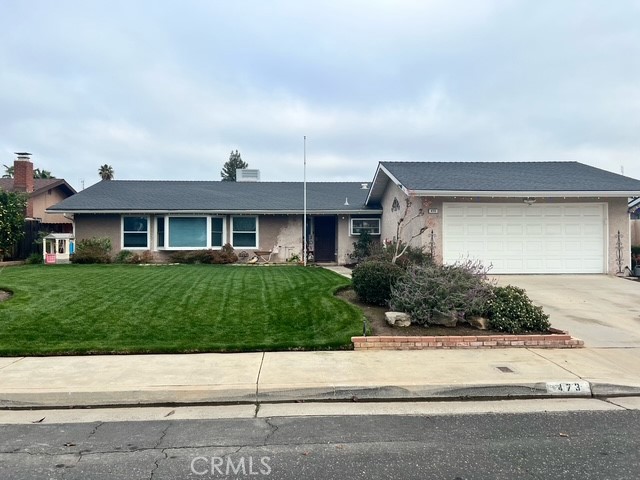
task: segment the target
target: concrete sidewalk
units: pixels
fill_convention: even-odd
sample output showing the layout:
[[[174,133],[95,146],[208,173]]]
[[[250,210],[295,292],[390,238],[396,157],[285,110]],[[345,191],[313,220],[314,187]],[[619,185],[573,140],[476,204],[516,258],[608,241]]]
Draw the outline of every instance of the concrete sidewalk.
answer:
[[[27,408],[101,406],[245,403],[356,400],[420,400],[490,398],[519,398],[569,396],[606,397],[640,394],[640,348],[612,349],[605,348],[560,350],[514,349],[473,350],[284,352],[221,354],[0,358],[0,408]]]

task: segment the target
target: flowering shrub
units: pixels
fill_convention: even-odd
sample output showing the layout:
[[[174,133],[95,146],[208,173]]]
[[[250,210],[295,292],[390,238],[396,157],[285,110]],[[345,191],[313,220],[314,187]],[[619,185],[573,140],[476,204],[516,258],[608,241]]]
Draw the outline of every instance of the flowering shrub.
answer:
[[[357,265],[352,272],[352,282],[353,288],[360,299],[364,302],[377,305],[387,305],[390,297],[392,286],[402,274],[402,269],[398,266],[389,262],[379,261],[367,261]]]
[[[435,316],[443,315],[462,318],[466,315],[486,313],[488,301],[493,298],[493,284],[488,281],[487,271],[479,261],[468,260],[454,265],[444,266],[430,264],[409,266],[406,272],[391,289],[390,305],[392,309],[408,313],[414,323],[425,325]]]
[[[531,331],[547,331],[551,325],[548,320],[549,316],[543,312],[542,307],[534,305],[523,289],[510,285],[503,287],[496,287],[494,290],[495,297],[489,301],[488,315],[490,328],[496,330],[511,333],[519,333]]]

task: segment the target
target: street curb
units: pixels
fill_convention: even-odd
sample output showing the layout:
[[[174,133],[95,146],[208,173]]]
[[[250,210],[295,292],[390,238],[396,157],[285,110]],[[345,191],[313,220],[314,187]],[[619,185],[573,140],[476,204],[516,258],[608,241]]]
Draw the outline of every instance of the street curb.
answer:
[[[590,387],[577,392],[559,392],[550,390],[549,386],[558,382],[536,382],[534,383],[454,385],[368,386],[335,386],[295,388],[280,387],[263,389],[256,394],[255,387],[230,390],[190,389],[186,390],[86,392],[26,392],[0,393],[0,409],[7,410],[73,408],[122,408],[127,407],[216,405],[321,402],[379,402],[493,400],[548,398],[606,398],[630,396],[640,396],[640,386],[635,386],[582,382]]]

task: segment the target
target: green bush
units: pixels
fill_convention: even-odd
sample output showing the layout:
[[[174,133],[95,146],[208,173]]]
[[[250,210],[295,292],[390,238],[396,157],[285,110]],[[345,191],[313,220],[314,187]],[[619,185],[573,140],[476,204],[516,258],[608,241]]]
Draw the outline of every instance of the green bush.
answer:
[[[399,266],[385,261],[366,261],[357,265],[352,272],[352,282],[354,290],[360,299],[366,303],[378,305],[387,305],[391,294],[391,288],[401,276],[403,271]]]
[[[214,250],[210,249],[206,250],[177,251],[170,254],[170,261],[174,263],[193,264],[228,264],[237,262],[238,258],[230,244],[226,244],[219,250]]]
[[[372,238],[370,234],[365,231],[360,234],[357,241],[352,243],[354,250],[348,255],[356,264],[360,263],[364,261],[370,256],[372,248],[374,247],[374,243]]]
[[[410,266],[392,289],[389,303],[392,309],[407,313],[412,317],[412,322],[422,325],[428,325],[434,317],[442,315],[450,317],[457,317],[461,319],[465,316],[483,314],[487,309],[488,302],[493,298],[493,285],[488,281],[487,271],[480,262],[468,260],[462,263],[445,266],[430,264]]]
[[[542,307],[534,305],[523,289],[510,285],[502,287],[494,287],[494,293],[495,297],[489,301],[488,315],[490,328],[496,330],[511,333],[519,333],[533,331],[547,331],[551,325],[548,320],[549,316],[543,312]]]
[[[408,246],[405,251],[400,257],[396,259],[396,264],[405,269],[413,265],[422,265],[433,264],[431,254],[425,252],[424,247],[412,246]],[[373,260],[391,262],[396,249],[396,241],[384,244],[374,243],[370,245],[368,260]],[[402,251],[406,245],[401,242],[398,247],[398,251]]]
[[[114,260],[115,263],[125,264],[132,263],[131,261],[134,257],[134,253],[128,250],[121,250],[116,256]]]
[[[94,238],[88,239],[82,239],[77,242],[75,252],[70,256],[70,260],[72,263],[83,264],[106,263],[111,263],[111,258],[110,254],[111,250],[111,241],[107,238]]]
[[[44,261],[42,254],[36,253],[32,253],[25,261],[26,264],[42,264]]]

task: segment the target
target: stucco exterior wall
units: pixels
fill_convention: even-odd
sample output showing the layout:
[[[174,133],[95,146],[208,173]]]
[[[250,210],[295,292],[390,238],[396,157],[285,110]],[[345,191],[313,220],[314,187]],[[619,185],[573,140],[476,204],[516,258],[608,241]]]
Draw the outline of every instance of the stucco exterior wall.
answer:
[[[75,228],[75,234],[76,240],[88,239],[93,237],[100,238],[110,238],[112,243],[113,253],[118,253],[121,249],[121,216],[116,214],[75,214],[74,218]]]
[[[409,200],[411,204],[407,210],[406,202],[408,198],[406,194],[397,186],[389,181],[381,203],[383,211],[381,223],[381,241],[392,241],[396,238],[398,226],[398,222],[405,214],[402,230],[400,236],[403,241],[409,241],[410,245],[415,246],[426,246],[428,242],[428,232],[426,229],[421,235],[417,235],[424,226],[430,231],[432,228],[431,216],[426,213],[431,206],[431,202],[426,199],[418,197],[414,197]],[[424,215],[420,216],[418,212],[423,209]]]
[[[337,254],[337,263],[342,265],[351,263],[351,259],[349,255],[353,250],[353,242],[357,241],[358,236],[350,237],[350,216],[346,215],[339,215],[337,222],[337,242],[336,246]]]
[[[40,218],[43,223],[65,223],[69,224],[73,223],[72,220],[68,219],[61,214],[49,214],[45,213],[46,208],[56,204],[67,198],[67,195],[62,192],[60,188],[53,188],[30,198],[30,202],[32,203],[33,212],[32,213],[34,218]]]

